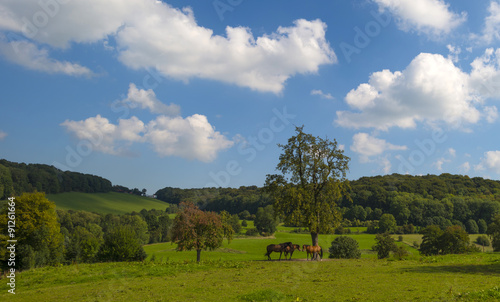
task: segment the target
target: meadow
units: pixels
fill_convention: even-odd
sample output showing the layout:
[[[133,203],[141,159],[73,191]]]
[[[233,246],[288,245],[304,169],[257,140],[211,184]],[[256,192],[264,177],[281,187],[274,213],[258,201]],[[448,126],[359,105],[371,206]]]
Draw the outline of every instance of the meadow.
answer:
[[[116,214],[121,214],[130,213],[134,211],[138,212],[144,209],[150,210],[151,209],[165,210],[168,206],[168,204],[162,201],[156,199],[129,194],[113,192],[105,193],[91,193],[69,192],[68,193],[50,194],[46,195],[47,199],[55,203],[58,209],[69,210],[81,210],[105,214],[109,213]]]
[[[374,235],[364,234],[349,235],[357,240],[363,253],[361,259],[349,260],[328,259],[328,254],[324,253],[324,261],[305,261],[306,253],[298,251],[294,253],[292,261],[278,261],[279,254],[272,253],[272,261],[267,261],[264,256],[266,244],[290,241],[303,245],[310,242],[310,235],[289,233],[287,228],[281,227],[274,237],[236,238],[231,242],[214,251],[202,251],[200,263],[195,263],[195,252],[177,252],[171,242],[144,246],[149,258],[142,262],[79,264],[34,269],[18,274],[16,282],[16,295],[8,294],[5,278],[0,283],[0,299],[4,301],[205,301],[500,301],[500,253],[478,253],[467,255],[453,255],[430,257],[421,257],[415,249],[405,245],[411,253],[407,260],[399,261],[394,259],[378,260],[370,248],[375,243]],[[320,244],[326,250],[336,235],[320,235]]]

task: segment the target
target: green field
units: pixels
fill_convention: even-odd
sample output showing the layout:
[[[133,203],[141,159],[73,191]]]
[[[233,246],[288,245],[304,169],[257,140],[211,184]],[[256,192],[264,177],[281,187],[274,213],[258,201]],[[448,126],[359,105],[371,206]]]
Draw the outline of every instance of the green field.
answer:
[[[200,264],[195,262],[195,252],[177,252],[174,245],[167,243],[144,246],[149,256],[144,262],[77,264],[64,266],[39,268],[20,273],[16,277],[16,295],[7,294],[6,278],[0,280],[0,301],[9,301],[500,301],[500,253],[479,253],[467,255],[455,255],[428,257],[421,257],[416,250],[406,246],[411,253],[407,260],[380,260],[369,250],[374,243],[374,235],[363,234],[351,236],[357,240],[363,253],[361,259],[353,260],[328,259],[326,252],[323,261],[305,261],[306,253],[295,251],[292,261],[277,261],[278,254],[272,253],[273,261],[266,261],[264,255],[267,244],[288,241],[300,244],[310,243],[309,234],[291,234],[283,230],[273,237],[265,238],[238,238],[214,251],[202,251]],[[320,235],[320,243],[326,251],[335,236]]]
[[[130,194],[113,192],[105,193],[90,193],[68,192],[70,193],[50,194],[46,195],[47,199],[54,202],[58,209],[70,210],[81,210],[106,214],[108,213],[117,214],[124,214],[134,211],[138,212],[143,209],[151,210],[152,209],[165,210],[168,206],[168,204],[159,200]]]

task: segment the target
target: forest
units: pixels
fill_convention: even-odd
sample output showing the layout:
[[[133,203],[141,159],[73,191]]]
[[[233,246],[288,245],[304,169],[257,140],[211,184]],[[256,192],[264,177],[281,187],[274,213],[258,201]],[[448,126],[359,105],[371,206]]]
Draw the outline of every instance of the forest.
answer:
[[[44,192],[48,194],[53,194],[66,192],[101,193],[109,192],[113,189],[111,181],[101,177],[93,175],[67,171],[61,171],[53,166],[41,164],[30,164],[10,162],[4,159],[0,159],[0,200],[5,199],[11,196],[19,195],[25,192]]]
[[[357,180],[350,181],[348,192],[338,203],[338,209],[343,215],[345,224],[355,226],[367,225],[372,221],[380,220],[383,214],[389,214],[393,216],[399,226],[409,225],[418,226],[438,225],[444,228],[453,225],[459,225],[471,231],[475,231],[477,225],[478,231],[483,231],[482,226],[491,222],[494,215],[500,213],[500,181],[486,179],[478,177],[471,178],[467,176],[446,174],[417,176],[393,174],[384,176],[364,177]],[[158,199],[173,204],[178,204],[183,201],[190,201],[197,204],[201,209],[219,212],[225,210],[232,214],[239,214],[244,211],[248,211],[252,214],[256,214],[258,207],[264,207],[273,203],[264,189],[256,186],[236,188],[219,188],[183,189],[168,187],[158,190],[156,194]]]

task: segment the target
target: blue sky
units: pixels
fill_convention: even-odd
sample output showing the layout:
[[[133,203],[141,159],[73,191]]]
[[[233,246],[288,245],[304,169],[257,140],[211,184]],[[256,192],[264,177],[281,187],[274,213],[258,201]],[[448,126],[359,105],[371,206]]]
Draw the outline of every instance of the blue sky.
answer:
[[[348,178],[396,173],[423,174],[454,173],[498,179],[500,174],[500,147],[498,143],[498,102],[500,95],[500,4],[497,0],[461,1],[425,0],[286,1],[217,0],[213,1],[87,0],[8,0],[0,2],[0,83],[1,87],[0,158],[18,162],[50,164],[62,169],[103,176],[116,184],[147,189],[150,194],[166,186],[189,188],[210,186],[237,187],[243,185],[263,185],[266,174],[274,173],[280,152],[278,146],[294,134],[295,125],[316,136],[336,139],[351,159]]]

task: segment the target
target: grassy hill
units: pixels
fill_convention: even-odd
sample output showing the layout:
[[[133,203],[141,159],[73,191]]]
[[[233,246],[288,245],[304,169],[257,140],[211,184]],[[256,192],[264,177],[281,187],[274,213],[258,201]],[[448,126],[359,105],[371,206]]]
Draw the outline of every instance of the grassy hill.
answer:
[[[103,213],[122,214],[134,211],[138,212],[143,209],[152,209],[165,210],[168,206],[168,204],[162,201],[156,199],[129,194],[112,192],[106,193],[91,193],[69,192],[70,193],[50,194],[45,195],[47,198],[55,203],[58,209],[71,210],[83,210],[92,212]]]

